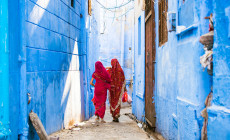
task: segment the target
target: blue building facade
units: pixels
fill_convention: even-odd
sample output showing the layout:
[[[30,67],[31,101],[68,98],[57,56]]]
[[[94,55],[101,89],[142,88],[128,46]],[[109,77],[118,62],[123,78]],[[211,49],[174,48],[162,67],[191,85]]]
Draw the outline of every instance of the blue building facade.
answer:
[[[1,15],[1,37],[3,44],[1,44],[1,61],[5,61],[1,65],[1,90],[5,95],[3,99],[2,96],[0,100],[2,107],[1,111],[0,139],[39,139],[28,117],[31,111],[37,113],[45,128],[48,134],[52,133],[89,118],[93,113],[92,104],[87,104],[91,99],[92,91],[89,90],[87,77],[89,64],[87,61],[87,46],[89,33],[87,23],[89,17],[88,12],[88,1],[80,0],[57,0],[59,1],[50,0],[46,1],[42,0],[8,0],[0,2]]]
[[[228,94],[230,85],[229,82],[229,54],[228,50],[229,42],[229,1],[207,0],[202,1],[192,0],[178,0],[166,1],[168,17],[166,15],[168,30],[173,23],[168,19],[175,13],[175,31],[168,32],[167,41],[163,45],[159,43],[159,27],[160,15],[159,10],[160,0],[154,1],[155,17],[155,29],[156,63],[155,76],[156,78],[154,95],[156,116],[151,116],[156,118],[156,131],[160,133],[167,139],[201,139],[202,130],[204,118],[200,115],[205,106],[205,100],[213,88],[213,99],[211,107],[208,107],[208,126],[207,131],[208,135],[208,139],[229,139],[229,109],[228,102],[229,96]],[[138,35],[144,36],[140,30],[145,27],[138,28],[138,17],[143,27],[145,23],[145,19],[144,10],[142,15],[140,11],[135,10],[135,29],[134,76],[133,109],[133,113],[139,121],[144,121],[145,111],[145,88],[144,72],[145,54],[141,52],[145,47],[144,42],[139,51],[139,40]],[[213,51],[214,75],[210,76],[207,71],[203,69],[200,63],[200,58],[204,53],[203,45],[199,41],[201,36],[209,32],[209,21],[204,17],[208,17],[211,13],[214,15],[214,47]],[[142,4],[137,2],[135,3]]]
[[[0,88],[1,93],[0,100],[0,139],[39,139],[27,115],[32,111],[38,114],[48,134],[61,130],[81,121],[89,119],[94,114],[94,107],[92,101],[94,88],[90,86],[89,82],[94,71],[94,63],[99,60],[106,66],[110,66],[110,60],[114,57],[118,59],[125,72],[129,91],[133,98],[132,111],[139,121],[145,122],[145,20],[144,1],[136,1],[130,4],[127,9],[108,14],[108,10],[104,9],[98,2],[92,0],[92,16],[88,15],[88,1],[82,0],[1,0],[0,5]],[[205,108],[205,99],[213,88],[213,97],[211,105],[207,110],[208,114],[208,122],[207,131],[208,139],[230,139],[230,106],[229,102],[230,80],[230,4],[229,0],[173,0],[167,1],[168,29],[172,24],[169,19],[172,14],[176,14],[175,25],[176,31],[168,32],[167,41],[164,45],[159,43],[159,30],[160,12],[159,3],[164,0],[154,0],[155,17],[155,26],[156,66],[154,71],[156,76],[154,95],[156,118],[156,131],[160,133],[167,139],[201,139],[201,133],[204,119],[201,115],[201,111]],[[204,53],[203,45],[199,41],[200,37],[209,32],[209,21],[203,18],[213,13],[214,31],[213,61],[214,65],[213,76],[208,75],[208,71],[203,69],[200,63],[200,58]],[[100,0],[109,7],[113,7],[115,3],[107,3],[106,0]]]
[[[207,74],[207,71],[203,71],[200,62],[200,57],[204,53],[203,49],[203,45],[199,43],[200,36],[208,32],[208,20],[205,21],[204,17],[209,16],[212,11],[211,7],[212,2],[207,0],[205,1],[176,1],[168,1],[168,12],[177,13],[176,24],[177,28],[175,32],[168,32],[168,41],[163,45],[159,47],[157,34],[157,64],[156,75],[157,79],[156,106],[156,124],[157,131],[161,133],[166,139],[201,139],[201,131],[203,120],[201,113],[204,107],[205,99],[211,90],[212,82],[212,77]],[[158,33],[158,23],[156,23],[156,33]],[[156,3],[155,7],[156,11],[158,11],[158,7]],[[156,21],[158,20],[158,16],[156,16]],[[182,30],[178,29],[183,26]]]

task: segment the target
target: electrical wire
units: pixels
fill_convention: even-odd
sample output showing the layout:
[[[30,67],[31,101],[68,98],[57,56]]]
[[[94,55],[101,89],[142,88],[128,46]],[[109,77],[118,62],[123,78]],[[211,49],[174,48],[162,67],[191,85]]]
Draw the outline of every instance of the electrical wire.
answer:
[[[135,8],[133,7],[128,10],[123,14],[119,16],[114,17],[117,18],[121,17],[125,15],[129,12]],[[108,18],[115,18],[113,17],[105,17]]]
[[[109,11],[114,12],[114,11],[109,9],[102,4],[97,0],[96,1],[97,3],[103,7],[101,8],[103,8]]]
[[[125,6],[133,1],[135,0],[129,0],[127,3],[119,5],[119,6],[116,5],[115,7],[111,7],[109,8],[105,6],[97,0],[96,1],[97,3],[101,5],[104,9],[111,11],[113,11],[110,9],[118,9],[124,6]],[[117,1],[116,2],[117,4]]]

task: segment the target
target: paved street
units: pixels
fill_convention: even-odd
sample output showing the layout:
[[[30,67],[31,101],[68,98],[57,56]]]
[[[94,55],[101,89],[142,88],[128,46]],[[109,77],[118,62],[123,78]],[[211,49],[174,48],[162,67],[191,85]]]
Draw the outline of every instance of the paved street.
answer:
[[[103,140],[149,140],[154,138],[150,138],[142,129],[138,127],[137,123],[129,118],[129,117],[124,114],[127,113],[131,113],[131,109],[130,107],[126,107],[121,110],[121,114],[120,121],[119,123],[112,122],[112,118],[109,112],[109,110],[106,111],[105,118],[106,123],[103,124],[99,122],[100,123],[95,123],[95,117],[93,117],[88,121],[87,121],[81,124],[83,125],[78,127],[71,129],[73,130],[63,130],[56,133],[52,134],[52,136],[57,136],[62,140],[92,140],[96,139]]]

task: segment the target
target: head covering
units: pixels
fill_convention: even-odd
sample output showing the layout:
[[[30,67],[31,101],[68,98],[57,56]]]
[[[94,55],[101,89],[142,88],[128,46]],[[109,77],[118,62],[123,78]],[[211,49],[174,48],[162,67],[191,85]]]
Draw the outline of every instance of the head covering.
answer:
[[[95,64],[95,70],[94,74],[99,78],[102,80],[105,80],[105,82],[110,83],[111,81],[110,75],[108,73],[103,65],[100,61],[97,61]]]
[[[122,86],[120,84],[122,84],[124,82],[125,78],[125,77],[124,73],[117,59],[112,59],[111,62],[112,67],[111,72],[111,77],[113,77],[112,81],[116,83],[114,84],[119,84],[119,86]]]

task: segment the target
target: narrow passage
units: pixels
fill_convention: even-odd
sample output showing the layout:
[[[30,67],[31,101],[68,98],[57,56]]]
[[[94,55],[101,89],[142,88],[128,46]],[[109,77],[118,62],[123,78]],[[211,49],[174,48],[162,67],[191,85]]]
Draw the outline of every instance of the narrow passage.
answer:
[[[137,123],[124,114],[127,113],[131,113],[131,107],[126,107],[121,109],[121,116],[119,120],[120,121],[119,123],[113,122],[112,123],[112,118],[107,106],[107,108],[105,116],[105,119],[106,123],[95,123],[95,117],[93,117],[88,121],[83,122],[81,126],[74,128],[71,130],[63,130],[53,134],[52,135],[60,138],[60,140],[95,140],[93,139],[102,140],[149,140],[153,139],[148,136],[142,129],[138,127]]]

